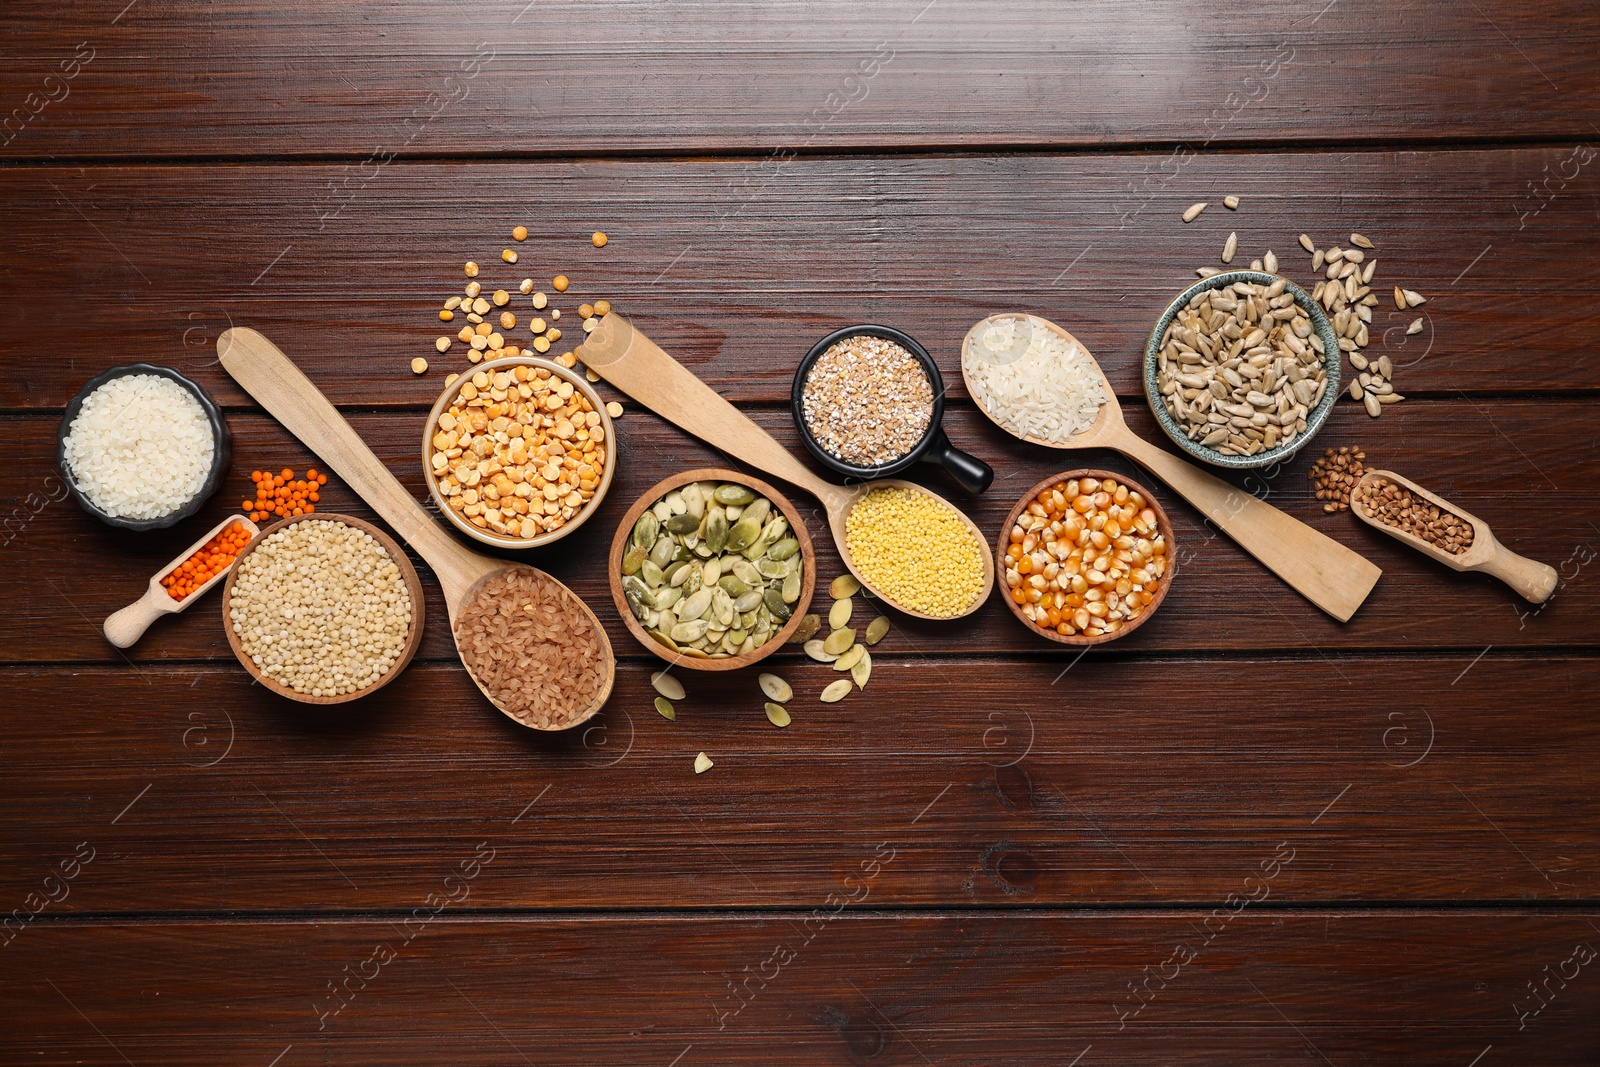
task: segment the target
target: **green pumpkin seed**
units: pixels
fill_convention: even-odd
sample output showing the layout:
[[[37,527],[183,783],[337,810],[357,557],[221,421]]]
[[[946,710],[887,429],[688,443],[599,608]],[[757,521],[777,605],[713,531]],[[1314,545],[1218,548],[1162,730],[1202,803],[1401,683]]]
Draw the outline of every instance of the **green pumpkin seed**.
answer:
[[[648,557],[659,567],[663,568],[673,561],[675,552],[679,546],[668,536],[661,536],[656,542]]]
[[[782,578],[786,576],[789,568],[785,562],[773,560],[763,555],[754,564],[758,572],[765,578]]]
[[[672,516],[672,510],[664,498],[651,507],[650,511],[655,516],[660,523],[664,523]]]
[[[674,705],[666,698],[662,696],[657,696],[654,700],[654,707],[663,717],[670,721],[675,721],[676,715]]]
[[[679,618],[686,621],[700,619],[711,606],[713,593],[710,589],[701,588],[692,594],[686,596],[679,606],[677,613]]]
[[[860,582],[852,575],[847,573],[837,577],[830,583],[830,595],[836,599],[842,599],[853,596],[861,590]]]
[[[671,514],[676,515],[685,513],[687,506],[680,489],[671,491],[664,497],[662,502],[666,504]]]
[[[872,664],[871,654],[863,650],[863,654],[850,671],[852,679],[859,689],[864,689],[871,674]]]
[[[789,574],[783,581],[781,588],[781,598],[787,604],[792,604],[799,600],[802,581],[798,570]]]
[[[747,505],[756,499],[754,491],[744,486],[725,482],[717,487],[713,495],[715,501],[720,504],[739,506]]]
[[[770,722],[775,726],[781,728],[787,727],[792,721],[790,714],[781,704],[767,702],[764,706],[765,713]]]
[[[688,565],[685,561],[674,561],[662,570],[668,584],[674,587],[679,587],[687,576],[684,572],[684,568]]]
[[[763,602],[763,592],[759,590],[753,590],[746,587],[746,591],[737,598],[734,602],[735,609],[742,614],[754,612]]]
[[[715,766],[713,761],[705,752],[701,752],[696,755],[694,766],[694,770],[697,775],[701,774]]]
[[[709,560],[702,564],[702,586],[716,586],[722,575],[722,564],[720,558]]]
[[[843,671],[848,670],[855,666],[866,653],[866,647],[858,643],[853,645],[839,656],[832,666],[837,671]]]
[[[628,550],[624,555],[621,565],[622,574],[630,576],[636,574],[640,569],[642,565],[648,558],[648,554],[645,549],[636,545]]]
[[[724,513],[719,509],[712,509],[705,520],[704,529],[704,543],[713,555],[720,553],[725,549],[729,531],[729,523]]]
[[[763,497],[758,497],[745,506],[740,517],[741,521],[746,520],[754,520],[759,530],[765,526],[771,514],[772,504]]]
[[[797,539],[791,537],[778,540],[766,552],[767,557],[774,560],[785,561],[799,552],[799,543]]]
[[[686,567],[686,576],[680,588],[686,597],[700,591],[702,587],[702,572],[699,566],[691,564]]]
[[[681,681],[666,671],[657,671],[650,675],[652,687],[662,696],[674,700],[681,700],[686,698],[686,692]]]
[[[758,569],[749,561],[742,559],[735,559],[730,561],[731,572],[750,587],[759,587],[763,582],[763,577]]]
[[[651,637],[674,653],[680,652],[681,650],[677,643],[671,639],[670,635],[658,629],[654,629],[648,632]]]
[[[887,633],[890,627],[890,620],[885,616],[880,615],[872,620],[868,625],[865,632],[865,640],[868,645],[876,645]]]
[[[649,588],[653,590],[658,588],[664,584],[665,578],[662,569],[655,564],[653,560],[647,559],[640,565],[639,576]]]
[[[734,575],[730,574],[720,576],[717,585],[733,597],[738,598],[743,596],[750,591],[750,586]]]
[[[855,644],[855,630],[848,628],[834,630],[823,642],[823,650],[836,657],[842,654]]]
[[[653,605],[658,611],[664,611],[674,606],[681,598],[682,594],[681,589],[669,586],[655,591]]]
[[[834,629],[839,629],[847,626],[853,611],[853,602],[851,598],[847,597],[835,602],[829,611],[829,625]]]
[[[821,623],[820,616],[814,613],[809,613],[803,616],[802,620],[789,640],[789,643],[804,643],[808,641],[819,631]]]
[[[763,602],[768,611],[776,618],[786,620],[792,615],[792,609],[785,601],[780,590],[769,588],[763,593]]]
[[[761,528],[759,522],[754,521],[747,517],[741,517],[729,531],[726,543],[726,549],[730,551],[742,551],[748,547],[759,537]]]
[[[747,630],[741,628],[730,630],[727,636],[727,643],[736,649],[743,645],[750,635]]]
[[[793,693],[792,687],[780,676],[770,673],[761,673],[758,678],[758,682],[762,690],[771,700],[783,703],[792,699]]]
[[[699,519],[703,518],[705,513],[705,494],[699,483],[691,483],[680,490],[687,512]]]
[[[837,655],[826,651],[823,640],[814,638],[806,640],[803,644],[803,649],[810,658],[819,662],[830,663],[837,659]]]
[[[680,645],[691,645],[705,637],[710,625],[703,619],[692,619],[674,625],[669,632],[672,639]]]
[[[823,690],[820,696],[821,701],[829,703],[841,701],[851,691],[852,682],[849,678],[835,680]]]
[[[701,521],[699,517],[685,511],[673,515],[665,522],[664,527],[668,532],[676,534],[692,534],[699,530]]]
[[[721,588],[714,588],[712,592],[711,609],[719,625],[726,628],[732,625],[737,615],[732,598]]]
[[[647,510],[637,520],[633,531],[631,541],[634,546],[643,548],[647,551],[654,546],[660,530],[660,522],[653,512]]]

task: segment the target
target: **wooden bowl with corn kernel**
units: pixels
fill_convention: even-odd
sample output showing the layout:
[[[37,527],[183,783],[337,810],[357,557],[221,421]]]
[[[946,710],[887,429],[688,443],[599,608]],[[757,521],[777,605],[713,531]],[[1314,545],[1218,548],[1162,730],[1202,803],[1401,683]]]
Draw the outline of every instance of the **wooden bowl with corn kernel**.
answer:
[[[1172,527],[1166,514],[1146,488],[1111,471],[1081,469],[1057,474],[1035,485],[1015,506],[1002,526],[996,550],[997,571],[1007,606],[1028,629],[1054,642],[1071,645],[1094,645],[1123,637],[1148,621],[1164,599],[1177,569]]]
[[[613,481],[617,454],[613,425],[602,398],[582,376],[554,362],[527,354],[484,362],[459,376],[441,393],[426,421],[422,443],[423,473],[435,505],[453,526],[480,542],[502,548],[523,549],[547,545],[577,530],[594,514]]]

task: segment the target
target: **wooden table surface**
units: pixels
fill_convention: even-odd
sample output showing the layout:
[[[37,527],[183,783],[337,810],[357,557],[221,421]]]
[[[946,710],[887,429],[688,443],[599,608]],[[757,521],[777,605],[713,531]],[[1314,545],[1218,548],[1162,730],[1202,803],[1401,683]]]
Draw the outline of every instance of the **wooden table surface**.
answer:
[[[1577,0],[1231,5],[1216,3],[602,4],[15,2],[0,11],[3,419],[0,794],[0,1062],[7,1064],[983,1064],[1579,1065],[1600,1061],[1600,657],[1600,430],[1593,337],[1600,320],[1600,13]],[[620,514],[670,472],[728,460],[629,402],[615,486],[589,531],[532,555],[596,607],[619,654],[616,695],[589,727],[553,737],[520,729],[486,705],[454,660],[442,603],[426,570],[428,629],[418,660],[380,695],[335,709],[294,705],[253,686],[227,650],[216,593],[123,654],[101,638],[100,622],[248,489],[248,471],[317,462],[220,371],[214,340],[229,324],[259,327],[303,365],[414,494],[422,417],[461,353],[434,354],[435,309],[473,258],[494,278],[572,276],[566,305],[603,296],[791,448],[790,374],[806,347],[833,327],[872,320],[907,329],[934,353],[951,387],[950,436],[998,470],[981,498],[926,475],[993,535],[1020,491],[1053,472],[1087,464],[1138,475],[1116,455],[1051,453],[1010,439],[978,415],[959,386],[958,340],[983,314],[1032,309],[1068,326],[1100,357],[1137,433],[1160,438],[1139,386],[1138,357],[1153,318],[1235,230],[1246,260],[1274,249],[1292,279],[1314,281],[1298,233],[1326,247],[1359,230],[1375,241],[1380,292],[1400,283],[1429,297],[1415,313],[1377,307],[1371,353],[1388,352],[1407,401],[1375,421],[1343,402],[1306,456],[1233,481],[1371,558],[1385,575],[1348,625],[1319,613],[1162,487],[1182,561],[1169,599],[1137,635],[1081,655],[1029,635],[996,599],[965,622],[896,622],[866,691],[834,706],[815,699],[833,673],[788,649],[768,662],[797,688],[788,730],[765,721],[752,672],[688,676],[676,723],[651,709],[653,660],[625,632],[607,597],[603,552]],[[53,439],[65,403],[92,374],[141,359],[193,375],[227,408],[235,459],[224,489],[193,520],[134,536],[100,525],[63,497]],[[1323,445],[1354,445],[1489,521],[1508,546],[1558,568],[1559,591],[1537,610],[1488,577],[1452,573],[1315,501],[1305,470]],[[495,259],[516,223],[532,230],[516,269]],[[336,478],[322,508],[371,517]],[[841,565],[819,524],[822,579]]]

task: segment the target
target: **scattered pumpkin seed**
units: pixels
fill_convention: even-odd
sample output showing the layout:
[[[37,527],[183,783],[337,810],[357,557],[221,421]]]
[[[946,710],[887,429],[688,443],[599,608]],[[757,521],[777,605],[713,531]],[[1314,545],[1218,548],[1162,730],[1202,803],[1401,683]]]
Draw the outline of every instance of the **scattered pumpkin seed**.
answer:
[[[849,670],[857,664],[867,652],[866,646],[856,643],[838,657],[832,667],[837,671],[844,671]]]
[[[793,696],[792,687],[780,676],[770,673],[761,673],[758,680],[761,689],[771,700],[781,703],[789,701]]]
[[[847,573],[834,578],[830,585],[830,595],[836,599],[842,599],[852,597],[861,590],[860,582],[852,575]]]
[[[820,696],[821,701],[827,703],[839,702],[852,690],[852,679],[844,678],[830,683],[822,692]]]
[[[664,696],[657,696],[654,700],[654,706],[660,715],[670,721],[675,721],[676,717],[675,708],[673,704]]]
[[[686,698],[686,692],[680,680],[664,671],[651,673],[651,683],[654,689],[662,696],[672,700],[681,700]]]
[[[868,625],[865,631],[865,642],[869,645],[876,645],[887,633],[890,627],[890,620],[885,616],[880,615],[873,619]]]
[[[787,727],[792,721],[790,714],[780,703],[767,702],[764,707],[767,718],[775,726],[781,728]]]
[[[842,654],[855,644],[855,630],[851,628],[835,629],[822,643],[822,650],[832,656],[836,657]]]
[[[845,627],[850,620],[853,610],[853,601],[849,596],[835,602],[830,610],[828,622],[831,628],[835,630]]]
[[[828,663],[834,662],[837,658],[837,654],[826,652],[824,648],[824,641],[820,639],[812,639],[804,642],[803,649],[810,658],[819,662]]]
[[[694,763],[694,771],[697,775],[702,774],[714,766],[713,760],[703,751],[697,754]]]
[[[863,653],[860,659],[854,664],[850,670],[851,677],[858,689],[864,689],[870,677],[872,668],[872,660],[870,654],[863,649]]]

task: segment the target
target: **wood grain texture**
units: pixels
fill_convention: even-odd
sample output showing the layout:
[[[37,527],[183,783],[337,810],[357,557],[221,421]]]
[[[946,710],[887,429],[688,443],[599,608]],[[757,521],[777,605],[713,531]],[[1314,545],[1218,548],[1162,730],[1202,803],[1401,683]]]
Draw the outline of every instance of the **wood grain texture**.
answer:
[[[363,1],[324,13],[245,0],[209,4],[204,15],[152,3],[61,11],[34,1],[6,6],[0,98],[20,109],[4,156],[192,156],[286,154],[520,155],[876,147],[1064,145],[1171,142],[1436,140],[1517,136],[1589,138],[1583,116],[1600,110],[1600,77],[1592,62],[1600,37],[1581,0],[1461,6],[1442,0],[1361,9],[1273,5],[1253,8],[1247,20],[1228,4],[1119,1],[1064,10],[1036,3],[859,5],[847,2],[788,4],[496,4],[465,20],[453,9]]]
[[[0,1039],[0,1056],[12,1063],[67,1064],[439,1064],[841,1064],[1089,1064],[1177,1065],[1318,1063],[1462,1067],[1474,1058],[1562,1067],[1592,1064],[1599,1050],[1592,1019],[1600,1004],[1593,967],[1572,962],[1595,944],[1594,909],[1563,915],[1416,912],[1310,915],[1253,907],[1207,929],[1185,914],[868,915],[821,897],[803,912],[700,918],[457,919],[449,908],[432,921],[420,895],[417,918],[353,922],[113,923],[28,930],[5,950],[19,977],[6,990],[16,1013]],[[504,852],[454,892],[479,890],[519,876]],[[478,841],[448,851],[429,869],[429,889],[443,900],[442,880]],[[1536,1015],[1535,1002],[1526,983],[1548,980],[1554,994]],[[898,856],[876,878],[881,887],[905,875]],[[119,981],[101,981],[108,958],[117,962]],[[1138,1015],[1132,987],[1148,1000]],[[835,901],[861,895],[840,886]],[[349,979],[342,1000],[330,988]]]
[[[1155,619],[1114,646],[1116,651],[1272,650],[1463,650],[1596,646],[1592,621],[1600,606],[1600,511],[1588,489],[1600,476],[1588,401],[1484,401],[1411,401],[1374,422],[1355,403],[1338,405],[1323,436],[1279,473],[1227,477],[1378,563],[1386,574],[1351,623],[1338,624],[1295,594],[1162,486],[1151,487],[1173,522],[1182,572]],[[5,420],[15,444],[12,461],[0,470],[0,500],[13,502],[0,555],[0,587],[11,591],[12,610],[0,615],[0,655],[5,661],[133,663],[230,658],[222,634],[207,611],[163,621],[158,632],[123,656],[99,638],[100,621],[139,592],[139,581],[182,548],[189,525],[130,538],[108,528],[53,495],[53,419],[29,417]],[[1557,594],[1537,608],[1487,576],[1453,572],[1344,514],[1324,515],[1305,474],[1323,445],[1365,444],[1370,461],[1428,472],[1429,484],[1492,524],[1509,548],[1558,568]],[[620,454],[616,483],[585,535],[525,556],[568,584],[595,609],[619,656],[644,655],[614,615],[603,566],[609,536],[631,502],[662,477],[695,467],[739,465],[632,405],[617,423]],[[1139,467],[1107,452],[1064,453],[1019,443],[963,403],[946,416],[955,443],[992,462],[1000,473],[993,488],[978,499],[959,493],[937,471],[915,476],[962,506],[991,540],[1021,493],[1036,480],[1089,462],[1143,481]],[[919,648],[937,653],[1062,654],[1028,632],[993,599],[963,624],[920,622],[896,613],[895,622]],[[237,473],[192,523],[196,532],[244,498],[251,466],[303,468],[316,462],[276,424],[260,416],[232,415]],[[424,413],[352,415],[356,430],[417,499],[424,499],[418,450]],[[429,624],[420,659],[454,659],[444,604],[430,575],[424,578]],[[803,504],[824,581],[843,571],[820,510]],[[1572,517],[1555,527],[1530,517],[1524,506],[1529,491],[1557,493]],[[801,447],[788,410],[753,411],[754,420],[791,448]],[[371,515],[336,478],[326,489],[325,506],[364,517]],[[1128,410],[1134,431],[1153,439],[1160,431],[1146,408]]]
[[[1238,231],[1242,261],[1275,249],[1291,279],[1311,283],[1310,260],[1295,244],[1302,231],[1327,246],[1360,229],[1377,243],[1379,293],[1399,282],[1430,297],[1427,306],[1402,314],[1381,303],[1372,330],[1396,364],[1396,387],[1408,396],[1594,390],[1593,374],[1574,354],[1591,345],[1600,267],[1591,251],[1600,232],[1600,164],[1581,146],[1463,151],[1209,153],[1175,166],[1163,154],[799,159],[775,176],[743,161],[596,161],[530,164],[390,164],[369,177],[329,166],[33,167],[0,170],[14,254],[1,265],[3,350],[25,358],[0,383],[0,409],[60,409],[91,374],[136,357],[176,367],[232,406],[245,398],[214,363],[216,336],[231,325],[258,327],[296,359],[318,358],[316,381],[336,404],[361,407],[431,405],[441,381],[411,376],[409,359],[422,354],[438,369],[465,364],[462,345],[439,357],[437,309],[464,285],[463,261],[486,263],[483,281],[514,291],[520,278],[572,277],[564,311],[602,296],[732,401],[786,401],[795,365],[815,340],[843,325],[874,321],[906,330],[934,355],[947,383],[959,384],[958,343],[971,325],[996,311],[1034,310],[1070,330],[1095,352],[1120,397],[1140,400],[1139,357],[1157,314]],[[1183,206],[1230,190],[1245,198],[1238,213],[1214,207],[1189,226],[1179,221]],[[535,227],[514,268],[497,260],[515,223]],[[64,337],[63,300],[90,304]],[[587,241],[597,227],[612,235],[605,250]],[[512,305],[524,325],[533,310],[520,295]],[[1403,329],[1420,315],[1426,330],[1408,338]]]
[[[990,908],[1220,902],[1284,840],[1300,853],[1272,890],[1283,901],[1591,902],[1600,896],[1600,807],[1579,754],[1600,745],[1600,723],[1573,711],[1600,683],[1600,661],[1588,656],[1384,656],[998,660],[919,656],[891,632],[867,689],[831,706],[816,697],[837,675],[824,664],[767,662],[795,687],[788,729],[768,724],[754,672],[686,675],[674,723],[652,709],[654,657],[620,663],[611,703],[586,729],[542,736],[502,719],[455,664],[416,664],[371,698],[337,709],[303,708],[261,691],[234,667],[7,668],[11,710],[0,746],[0,897],[21,900],[70,844],[86,840],[102,853],[58,913],[395,908],[425,894],[443,857],[490,836],[523,874],[474,892],[474,906],[531,908],[796,907],[820,897],[878,840],[903,850],[903,875],[874,892],[880,903]],[[698,777],[691,764],[703,750],[717,765]]]

